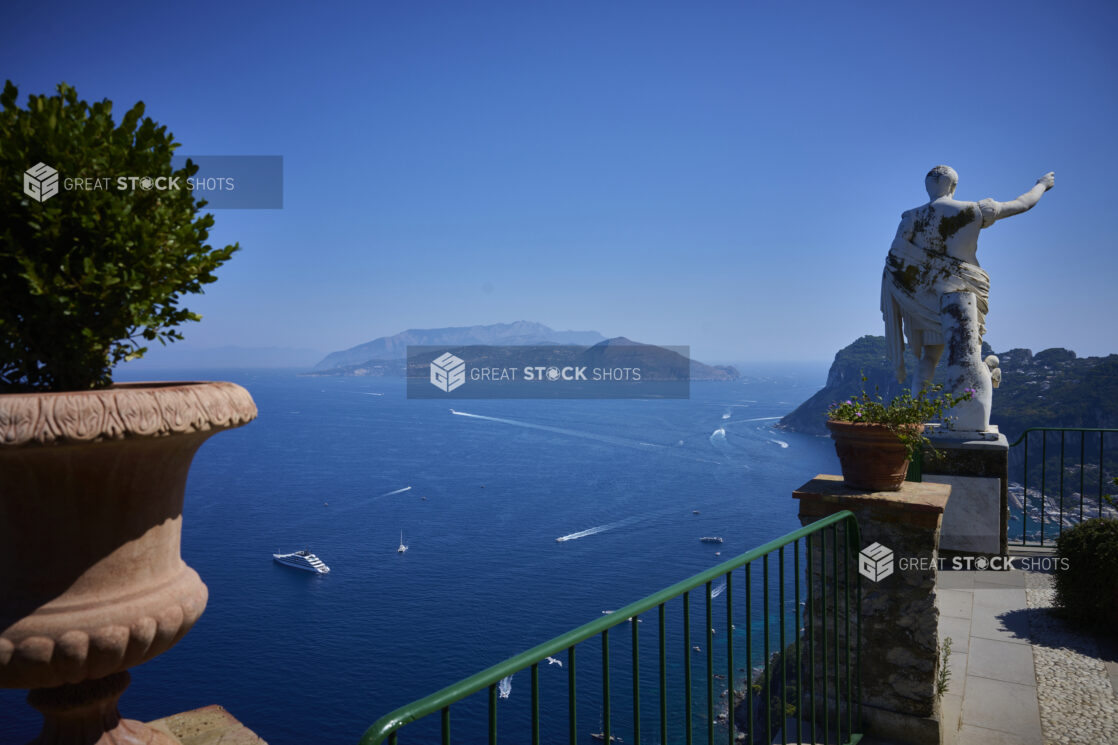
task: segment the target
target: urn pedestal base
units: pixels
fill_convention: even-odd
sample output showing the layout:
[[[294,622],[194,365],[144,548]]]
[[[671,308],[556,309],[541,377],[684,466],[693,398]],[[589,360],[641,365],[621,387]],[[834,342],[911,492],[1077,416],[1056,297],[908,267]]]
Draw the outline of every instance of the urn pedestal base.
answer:
[[[127,670],[103,678],[52,688],[31,690],[27,702],[43,714],[44,722],[42,732],[28,745],[63,745],[69,743],[80,743],[91,745],[180,745],[176,739],[139,721],[121,718],[117,706],[118,700],[131,681]]]

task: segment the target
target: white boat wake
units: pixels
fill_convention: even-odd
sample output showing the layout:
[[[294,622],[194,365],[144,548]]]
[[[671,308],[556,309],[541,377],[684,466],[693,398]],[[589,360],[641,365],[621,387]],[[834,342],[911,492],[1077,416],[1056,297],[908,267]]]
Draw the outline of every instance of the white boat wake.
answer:
[[[661,447],[650,443],[635,441],[624,438],[539,424],[517,420],[481,415],[450,409],[450,413],[455,415],[517,426],[598,441],[625,447],[637,448],[650,446]]]
[[[548,432],[605,443],[621,447],[645,450],[652,448],[664,450],[670,457],[676,457],[695,462],[708,463],[715,465],[727,465],[721,462],[703,458],[697,458],[685,453],[673,451],[671,446],[613,436],[563,428],[511,419],[482,415],[460,411],[450,408],[449,412],[453,415],[488,421]],[[684,441],[679,439],[677,445],[683,445]]]
[[[559,537],[555,541],[562,542],[574,540],[632,524],[643,518],[640,516],[635,516],[615,522],[594,527]]]
[[[727,586],[725,582],[716,587],[712,589],[711,598],[713,599],[718,597],[725,592]]]
[[[390,496],[408,491],[412,489],[411,485],[380,495],[381,497],[385,497]]]
[[[505,699],[509,698],[511,691],[511,681],[513,676],[511,675],[500,680],[498,684],[498,693],[500,698]]]
[[[720,427],[713,432],[710,436],[711,441],[714,441],[716,439],[720,439],[725,440],[726,436],[726,432],[724,427]]]
[[[367,392],[359,392],[364,395],[375,396],[381,396],[385,395],[383,393]]]
[[[776,439],[771,439],[768,441],[777,444],[782,448],[786,449],[789,448],[789,444],[784,441]]]

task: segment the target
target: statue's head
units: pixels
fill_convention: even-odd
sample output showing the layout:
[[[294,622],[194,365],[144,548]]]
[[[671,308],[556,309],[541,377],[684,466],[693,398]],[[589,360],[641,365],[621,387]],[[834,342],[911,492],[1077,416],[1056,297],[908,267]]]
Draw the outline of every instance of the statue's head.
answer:
[[[925,185],[930,198],[934,200],[941,197],[953,195],[958,182],[958,174],[952,167],[944,165],[939,165],[929,171],[925,178]]]

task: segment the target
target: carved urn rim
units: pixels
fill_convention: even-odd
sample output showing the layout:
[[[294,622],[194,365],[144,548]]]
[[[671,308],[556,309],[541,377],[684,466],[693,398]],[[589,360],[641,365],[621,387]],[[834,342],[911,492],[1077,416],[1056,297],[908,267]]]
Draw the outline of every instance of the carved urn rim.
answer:
[[[896,437],[895,433],[887,424],[880,422],[854,422],[843,420],[827,420],[826,425],[831,432],[832,437],[837,433],[859,433],[863,436],[872,436],[882,433],[892,437]],[[897,425],[899,429],[919,434],[925,430],[925,423],[910,423]]]
[[[249,392],[237,384],[223,381],[119,382],[110,387],[96,390],[0,394],[0,448],[50,446],[140,438],[152,438],[197,432],[209,432],[241,426],[256,418],[257,410]]]

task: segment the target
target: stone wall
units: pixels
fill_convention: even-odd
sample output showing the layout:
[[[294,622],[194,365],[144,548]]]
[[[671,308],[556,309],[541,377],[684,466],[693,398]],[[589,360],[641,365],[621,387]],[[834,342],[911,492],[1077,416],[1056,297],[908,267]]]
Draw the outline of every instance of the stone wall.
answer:
[[[834,577],[830,548],[828,544],[826,575],[820,573],[821,540],[813,545],[813,567],[809,580],[813,605],[825,612],[832,646],[841,649],[847,642],[843,610],[844,594],[849,584],[851,600],[861,588],[861,696],[865,733],[911,743],[939,745],[938,701],[935,688],[938,657],[938,611],[935,605],[936,563],[942,515],[951,489],[944,484],[906,482],[899,492],[860,492],[845,488],[840,477],[820,475],[793,493],[800,502],[800,520],[805,525],[846,508],[854,512],[861,534],[857,551],[879,544],[879,548],[859,558],[870,577],[857,574],[848,578],[842,576],[842,560],[839,556],[839,577]],[[832,693],[835,683],[833,670],[826,674],[818,656],[812,676],[819,691],[825,682]],[[814,632],[818,641],[824,627],[819,612],[813,612],[807,633]],[[818,699],[816,707],[842,708],[832,695],[827,703]],[[836,596],[840,602],[838,634],[833,626]],[[851,621],[850,635],[856,634],[856,616]]]

